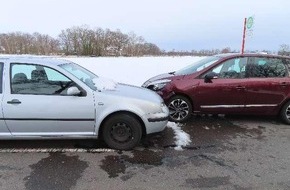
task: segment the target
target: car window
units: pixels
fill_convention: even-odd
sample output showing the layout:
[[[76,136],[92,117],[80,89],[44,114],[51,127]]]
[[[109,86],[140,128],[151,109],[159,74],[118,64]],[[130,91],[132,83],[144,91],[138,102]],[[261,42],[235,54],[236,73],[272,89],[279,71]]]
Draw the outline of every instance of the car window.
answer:
[[[186,75],[194,73],[199,71],[208,67],[222,58],[215,56],[209,56],[211,57],[207,57],[200,60],[184,68],[174,72],[177,75]]]
[[[286,76],[289,76],[290,72],[289,74],[290,70],[290,59],[284,59],[288,72],[287,70],[286,73],[287,71]]]
[[[250,57],[248,63],[246,67],[246,77],[260,78],[277,77],[285,77],[286,75],[286,67],[284,64],[282,59],[278,58],[258,57]]]
[[[218,77],[219,78],[244,78],[245,76],[245,67],[247,62],[247,58],[233,58],[235,59],[230,59],[222,63],[215,67],[207,73],[214,72]]]
[[[48,95],[66,95],[66,91],[69,87],[73,85],[73,82],[68,78],[59,72],[51,68],[43,66],[30,64],[23,64],[13,63],[10,68],[11,72],[10,80],[11,86],[11,94],[25,94]]]
[[[72,63],[65,63],[67,64],[58,65],[62,68],[76,77],[81,81],[91,88],[93,90],[97,90],[97,88],[94,83],[93,80],[97,78],[98,78],[98,76],[91,72],[76,64]]]
[[[2,89],[3,75],[3,67],[4,63],[0,63],[0,93],[2,93]]]
[[[71,80],[67,78],[67,77],[60,73],[55,70],[48,68],[46,68],[44,67],[45,72],[47,75],[48,80],[51,81],[65,81],[67,82]]]

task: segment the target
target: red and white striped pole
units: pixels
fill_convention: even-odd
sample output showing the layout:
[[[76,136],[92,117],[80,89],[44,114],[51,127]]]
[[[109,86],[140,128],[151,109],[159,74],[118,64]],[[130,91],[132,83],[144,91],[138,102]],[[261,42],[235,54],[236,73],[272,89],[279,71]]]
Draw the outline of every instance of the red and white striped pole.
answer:
[[[247,18],[245,18],[244,21],[244,26],[243,33],[242,46],[242,52],[240,53],[244,54],[245,38],[246,36],[246,28]]]

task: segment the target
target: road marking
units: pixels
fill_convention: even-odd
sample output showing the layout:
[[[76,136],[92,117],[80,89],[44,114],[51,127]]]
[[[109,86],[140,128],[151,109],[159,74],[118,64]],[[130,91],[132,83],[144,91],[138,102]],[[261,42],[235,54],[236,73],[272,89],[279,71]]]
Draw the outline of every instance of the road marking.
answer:
[[[67,152],[84,153],[100,153],[109,152],[113,152],[117,151],[113,149],[101,149],[103,148],[95,149],[89,149],[75,148],[69,149],[71,148],[46,148],[48,149],[40,148],[21,148],[19,149],[0,149],[0,153],[63,153]]]

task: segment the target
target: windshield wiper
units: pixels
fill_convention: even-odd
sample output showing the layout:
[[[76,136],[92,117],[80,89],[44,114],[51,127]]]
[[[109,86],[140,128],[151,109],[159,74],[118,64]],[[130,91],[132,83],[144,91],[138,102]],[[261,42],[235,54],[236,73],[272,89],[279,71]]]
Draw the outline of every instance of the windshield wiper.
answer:
[[[167,74],[174,75],[175,75],[175,71],[174,72],[170,72]]]

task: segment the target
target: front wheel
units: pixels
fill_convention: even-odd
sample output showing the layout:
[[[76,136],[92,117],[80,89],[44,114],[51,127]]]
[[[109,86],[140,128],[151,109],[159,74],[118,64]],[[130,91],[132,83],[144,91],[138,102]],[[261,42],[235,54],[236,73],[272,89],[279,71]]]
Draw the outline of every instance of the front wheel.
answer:
[[[179,96],[171,97],[168,104],[169,112],[169,120],[175,122],[184,122],[188,120],[191,116],[192,112],[192,106],[190,102],[186,97],[177,95]]]
[[[106,120],[103,126],[102,136],[106,144],[111,148],[121,150],[128,150],[133,148],[138,145],[141,139],[142,135],[142,128],[140,123],[136,118],[131,115],[121,113],[123,114],[119,114],[111,116],[110,118]]]
[[[283,107],[281,110],[280,115],[281,119],[287,124],[290,124],[290,101],[288,101]]]

